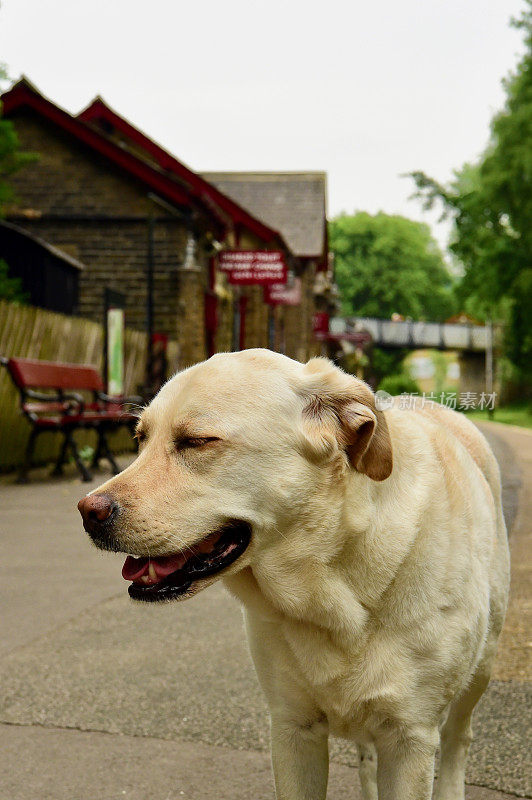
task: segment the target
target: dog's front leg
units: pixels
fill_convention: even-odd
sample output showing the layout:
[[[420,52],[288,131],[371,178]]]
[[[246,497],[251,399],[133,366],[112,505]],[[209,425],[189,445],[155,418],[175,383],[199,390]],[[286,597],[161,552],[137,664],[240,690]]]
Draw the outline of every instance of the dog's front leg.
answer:
[[[325,800],[327,788],[329,761],[328,752],[328,723],[323,719],[310,719],[306,722],[297,721],[283,713],[271,713],[271,732],[272,758],[277,800]]]
[[[438,729],[426,731],[411,737],[405,736],[404,731],[387,731],[386,735],[376,740],[377,758],[377,783],[379,800],[431,800],[433,787],[435,754],[438,742]]]
[[[373,743],[358,743],[357,746],[359,758],[359,776],[362,792],[362,796],[363,800],[378,800],[377,785],[377,755],[375,747]]]

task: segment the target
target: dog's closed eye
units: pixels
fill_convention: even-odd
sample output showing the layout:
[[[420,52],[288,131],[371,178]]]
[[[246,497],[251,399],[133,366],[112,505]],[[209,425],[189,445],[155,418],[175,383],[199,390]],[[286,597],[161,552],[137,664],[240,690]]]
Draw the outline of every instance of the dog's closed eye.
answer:
[[[213,443],[220,441],[219,437],[202,437],[188,436],[186,437],[180,437],[175,440],[175,446],[178,451],[189,449],[198,449]]]

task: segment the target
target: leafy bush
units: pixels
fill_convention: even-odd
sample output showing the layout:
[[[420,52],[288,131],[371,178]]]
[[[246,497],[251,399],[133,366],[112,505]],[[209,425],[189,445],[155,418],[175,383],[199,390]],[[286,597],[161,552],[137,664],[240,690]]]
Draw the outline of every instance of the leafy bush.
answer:
[[[384,391],[393,396],[399,395],[404,393],[413,394],[419,394],[420,390],[418,385],[415,380],[405,373],[397,373],[399,374],[390,375],[384,378],[379,384],[378,389]]]
[[[374,386],[378,386],[383,379],[389,376],[404,372],[403,362],[409,351],[402,348],[391,350],[382,349],[378,347],[373,347],[370,352],[370,372],[371,376],[370,385]]]
[[[20,304],[28,302],[29,297],[28,294],[23,291],[22,282],[19,278],[13,277],[9,277],[7,263],[2,259],[0,259],[0,299],[8,300],[8,301]]]

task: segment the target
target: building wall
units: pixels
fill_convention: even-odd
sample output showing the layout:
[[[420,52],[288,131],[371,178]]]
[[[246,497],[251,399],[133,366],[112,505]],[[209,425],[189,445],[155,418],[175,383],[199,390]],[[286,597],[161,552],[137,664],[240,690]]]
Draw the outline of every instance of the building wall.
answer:
[[[280,349],[288,356],[303,362],[314,356],[319,355],[321,351],[320,343],[313,337],[312,323],[314,314],[316,310],[313,290],[315,274],[315,268],[314,263],[305,264],[305,270],[301,273],[302,293],[301,304],[297,306],[281,306],[278,311],[279,319],[279,327],[282,332],[283,341]]]
[[[218,271],[215,277],[215,292],[217,299],[217,325],[214,344],[216,352],[230,352],[233,347],[234,307],[234,296],[233,287],[229,285],[226,273]]]
[[[321,349],[312,332],[312,323],[315,307],[313,290],[315,273],[315,262],[306,259],[295,262],[296,269],[302,281],[302,301],[300,306],[281,306],[273,307],[275,329],[274,348],[290,357],[304,362],[314,355],[318,355]],[[269,347],[269,306],[263,302],[263,287],[242,287],[239,292],[247,298],[245,347]],[[244,234],[240,239],[239,245],[243,249],[265,249],[264,243],[249,234]]]
[[[205,307],[204,299],[207,286],[205,270],[199,267],[194,267],[190,269],[180,269],[179,274],[179,291],[177,337],[180,353],[180,368],[187,367],[206,358]]]
[[[11,115],[22,149],[37,153],[39,159],[13,175],[10,179],[19,196],[18,207],[34,209],[42,214],[69,215],[79,213],[87,214],[134,215],[147,216],[151,206],[145,187],[114,166],[105,158],[99,155],[31,110],[20,110]]]
[[[31,112],[14,115],[13,121],[23,149],[38,153],[38,160],[15,174],[12,181],[18,199],[9,214],[20,226],[42,237],[80,260],[87,268],[80,273],[78,315],[100,322],[103,316],[105,287],[124,293],[126,297],[126,325],[144,331],[146,324],[148,237],[148,218],[153,214],[154,330],[181,341],[185,363],[205,358],[203,293],[206,287],[206,256],[199,247],[195,258],[200,271],[192,286],[189,276],[182,278],[180,270],[184,261],[187,231],[181,218],[168,216],[148,198],[147,188],[115,168],[106,160]]]
[[[134,222],[103,220],[91,222],[43,219],[16,221],[27,230],[45,239],[81,261],[87,267],[79,274],[79,295],[77,312],[80,316],[100,322],[103,316],[105,287],[124,293],[126,299],[126,317],[127,325],[138,330],[144,330],[146,325],[148,228],[146,220]],[[171,221],[154,223],[154,330],[165,333],[171,338],[175,338],[178,319],[178,269],[183,259],[186,231]]]

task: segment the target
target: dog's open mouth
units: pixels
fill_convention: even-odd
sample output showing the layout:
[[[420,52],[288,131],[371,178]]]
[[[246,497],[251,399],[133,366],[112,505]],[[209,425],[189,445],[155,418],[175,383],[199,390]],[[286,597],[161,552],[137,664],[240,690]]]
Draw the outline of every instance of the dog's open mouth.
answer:
[[[248,523],[237,521],[229,523],[186,550],[170,556],[147,558],[127,557],[122,570],[122,576],[131,583],[128,589],[130,595],[134,600],[153,601],[161,601],[173,599],[186,594],[194,582],[219,572],[234,562],[247,549],[251,536],[251,527]]]

